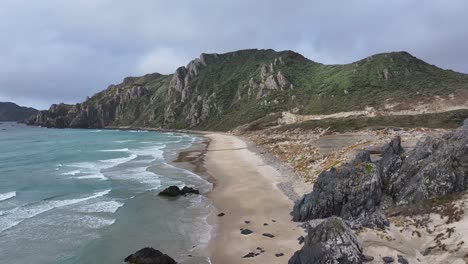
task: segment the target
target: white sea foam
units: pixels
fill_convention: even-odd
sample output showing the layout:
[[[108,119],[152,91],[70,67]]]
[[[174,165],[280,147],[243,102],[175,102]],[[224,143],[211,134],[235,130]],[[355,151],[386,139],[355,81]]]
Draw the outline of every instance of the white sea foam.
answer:
[[[108,176],[114,180],[126,181],[137,182],[146,186],[147,190],[151,190],[159,188],[161,186],[160,175],[154,173],[146,170],[146,167],[139,167],[135,168],[128,168],[124,170],[121,170],[110,173]]]
[[[136,140],[117,140],[115,141],[111,141],[114,143],[126,143],[131,142]]]
[[[100,165],[101,164],[102,169],[105,169],[113,167],[130,161],[138,157],[137,156],[137,155],[133,153],[131,155],[127,157],[117,158],[113,159],[99,160]]]
[[[130,130],[127,132],[136,133],[146,133],[149,131],[145,130]]]
[[[166,147],[165,143],[161,145],[158,145],[146,147],[135,149],[130,150],[130,152],[139,156],[150,156],[154,158],[155,159],[159,159],[163,157],[163,153],[164,153],[162,149]]]
[[[12,191],[14,192],[11,192],[0,194],[0,201],[2,201],[10,199],[16,196],[16,191]]]
[[[71,176],[81,173],[81,171],[79,170],[72,170],[74,171],[65,172],[60,175],[71,175]]]
[[[95,213],[93,212],[100,213],[115,213],[119,207],[120,208],[121,207],[125,204],[120,202],[114,201],[102,201],[96,203],[88,204],[78,207],[76,210],[80,212],[89,213]]]
[[[120,149],[113,149],[99,150],[101,152],[127,152],[130,150],[127,148],[122,148]]]
[[[130,161],[137,158],[137,154],[131,154],[130,156],[121,158],[110,159],[104,160],[100,160],[96,162],[85,162],[73,163],[67,166],[79,168],[79,174],[84,174],[76,177],[78,179],[93,179],[108,180],[101,171],[105,169],[111,168],[116,166]]]
[[[88,215],[84,215],[77,219],[80,223],[80,225],[85,226],[92,229],[100,229],[107,226],[112,225],[115,221],[115,219],[108,219],[100,217],[92,216]]]
[[[53,209],[75,204],[107,195],[111,190],[100,191],[102,192],[97,192],[90,196],[79,198],[64,200],[53,200],[42,202],[38,202],[31,204],[19,207],[14,208],[7,211],[0,211],[0,215],[2,215],[0,218],[0,232],[13,227],[19,224],[23,221],[30,218]]]
[[[75,177],[78,179],[92,179],[107,180],[108,178],[106,177],[101,173],[93,175],[87,175]]]

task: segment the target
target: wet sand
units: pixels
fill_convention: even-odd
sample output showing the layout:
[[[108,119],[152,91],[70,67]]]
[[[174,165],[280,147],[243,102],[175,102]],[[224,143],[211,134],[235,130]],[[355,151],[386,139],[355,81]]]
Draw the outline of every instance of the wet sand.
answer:
[[[247,144],[238,137],[226,134],[214,133],[206,135],[211,141],[206,152],[205,161],[207,172],[216,182],[216,186],[209,195],[215,206],[224,216],[218,217],[217,230],[211,244],[212,256],[211,260],[213,264],[221,263],[225,264],[234,263],[286,263],[291,255],[301,247],[298,243],[297,238],[305,234],[302,228],[298,227],[299,223],[292,222],[289,213],[292,209],[294,203],[277,186],[282,176],[275,168],[264,163],[259,155],[249,150]],[[241,258],[251,252],[260,254],[252,258]],[[241,234],[241,229],[248,229],[254,232],[248,235]],[[273,238],[262,235],[265,233],[272,234]],[[281,252],[284,256],[278,257],[274,255]]]

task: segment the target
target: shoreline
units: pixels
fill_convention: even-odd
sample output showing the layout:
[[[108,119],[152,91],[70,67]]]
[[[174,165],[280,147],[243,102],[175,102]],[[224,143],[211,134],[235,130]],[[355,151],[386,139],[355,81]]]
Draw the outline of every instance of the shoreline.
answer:
[[[214,182],[213,190],[208,195],[217,210],[225,215],[216,219],[216,230],[210,242],[211,263],[272,263],[285,263],[293,253],[301,247],[296,239],[305,233],[298,223],[292,222],[289,214],[293,206],[293,201],[280,185],[286,183],[285,178],[289,180],[293,176],[279,172],[276,166],[265,160],[260,151],[243,138],[225,133],[207,133],[202,135],[210,140],[203,157],[206,173]],[[252,234],[244,235],[240,233],[242,228],[252,230]],[[257,255],[251,258],[241,258],[251,252]],[[262,234],[271,234],[275,237],[270,238]],[[274,254],[284,254],[278,257]]]

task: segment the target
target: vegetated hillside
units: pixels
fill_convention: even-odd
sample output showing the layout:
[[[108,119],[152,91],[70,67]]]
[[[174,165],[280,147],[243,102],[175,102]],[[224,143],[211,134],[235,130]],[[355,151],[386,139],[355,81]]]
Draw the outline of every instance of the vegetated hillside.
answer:
[[[328,114],[346,111],[361,110],[367,107],[384,108],[387,104],[403,102],[411,105],[412,100],[452,95],[468,90],[468,75],[438,68],[414,57],[406,52],[395,52],[374,55],[353,63],[342,65],[326,65],[314,62],[293,51],[255,50],[243,50],[222,54],[203,54],[185,67],[181,67],[172,75],[149,74],[139,78],[126,78],[122,84],[112,85],[106,90],[75,106],[62,105],[63,111],[59,114],[55,106],[30,120],[29,124],[57,127],[94,127],[117,126],[137,126],[193,129],[228,130],[275,112],[290,111],[301,114]]]
[[[71,105],[61,103],[52,105],[49,110],[41,111],[34,117],[30,119],[27,123],[31,125],[38,125],[48,127],[55,127],[62,128],[66,127],[79,128],[100,128],[112,126],[141,126],[156,127],[162,122],[164,107],[163,103],[171,76],[154,73],[139,77],[126,77],[123,82],[117,85],[111,85],[105,90],[94,95],[82,103]]]
[[[29,118],[34,115],[39,111],[35,109],[27,107],[18,106],[17,104],[9,102],[0,102],[0,121],[18,121],[23,120]]]

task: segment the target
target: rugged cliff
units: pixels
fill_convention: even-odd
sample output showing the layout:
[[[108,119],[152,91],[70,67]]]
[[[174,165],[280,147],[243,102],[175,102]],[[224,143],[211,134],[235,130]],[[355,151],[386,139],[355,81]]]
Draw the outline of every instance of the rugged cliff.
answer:
[[[28,124],[55,127],[83,127],[132,126],[223,130],[228,130],[255,120],[273,112],[288,111],[300,114],[328,114],[346,111],[361,110],[368,108],[382,109],[397,105],[403,109],[413,101],[438,96],[449,96],[456,97],[457,93],[468,91],[468,75],[441,69],[420,60],[405,52],[378,54],[356,62],[344,65],[326,65],[314,62],[293,51],[255,50],[242,50],[223,54],[203,54],[184,67],[179,67],[173,75],[148,74],[142,77],[131,77],[124,79],[123,83],[111,86],[82,103],[71,106],[63,105],[54,105],[47,111],[40,112],[36,117],[29,120]]]
[[[34,109],[35,108],[22,107],[10,102],[0,102],[0,121],[18,121],[26,119],[38,113],[38,110]]]

